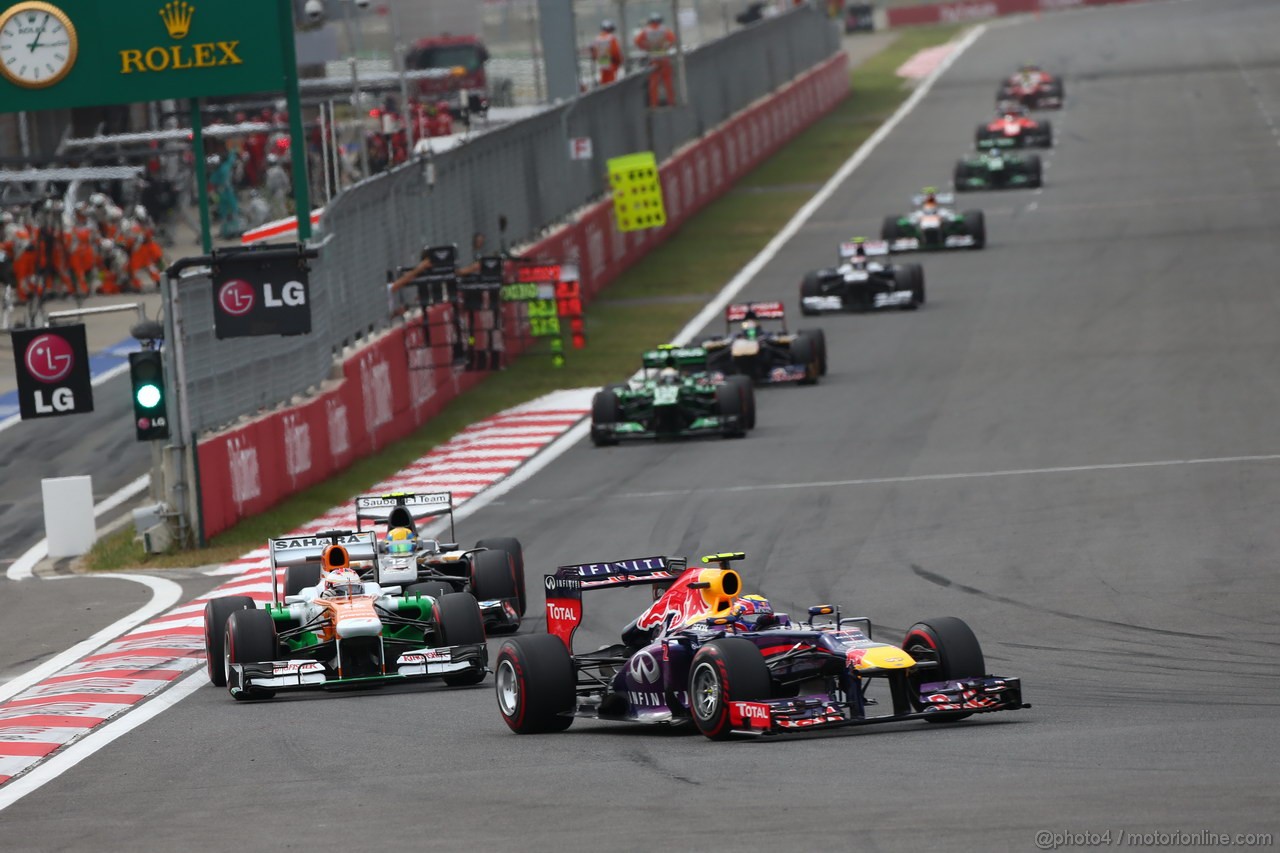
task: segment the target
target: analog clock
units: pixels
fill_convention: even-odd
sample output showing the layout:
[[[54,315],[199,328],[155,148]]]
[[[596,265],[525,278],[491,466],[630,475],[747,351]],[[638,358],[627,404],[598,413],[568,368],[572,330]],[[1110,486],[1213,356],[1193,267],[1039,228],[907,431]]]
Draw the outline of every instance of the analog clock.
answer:
[[[36,0],[19,2],[0,13],[0,75],[16,85],[30,89],[46,88],[58,82],[70,72],[76,59],[78,48],[77,34],[69,17],[54,5]]]

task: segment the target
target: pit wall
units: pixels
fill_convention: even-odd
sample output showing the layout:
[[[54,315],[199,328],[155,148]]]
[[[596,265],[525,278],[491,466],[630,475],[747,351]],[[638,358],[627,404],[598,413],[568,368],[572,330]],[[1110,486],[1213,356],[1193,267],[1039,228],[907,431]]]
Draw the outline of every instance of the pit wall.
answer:
[[[410,369],[410,359],[424,357],[410,345],[417,329],[401,325],[350,355],[342,364],[342,377],[334,387],[300,403],[271,412],[248,423],[199,439],[197,456],[201,506],[201,533],[204,540],[347,468],[350,464],[408,435],[436,415],[459,394],[478,384],[487,375],[448,367]],[[616,230],[611,199],[584,209],[576,219],[521,253],[579,263],[582,289],[588,301],[622,272],[673,235],[687,219],[727,191],[741,177],[836,106],[849,92],[848,56],[843,51],[742,112],[669,158],[660,167],[667,217],[664,228],[623,234]],[[449,344],[441,341],[427,363],[448,364]],[[447,322],[451,306],[430,308],[432,322]],[[508,306],[505,328],[514,328],[517,320],[514,307]],[[513,342],[510,353],[517,356],[522,345]]]

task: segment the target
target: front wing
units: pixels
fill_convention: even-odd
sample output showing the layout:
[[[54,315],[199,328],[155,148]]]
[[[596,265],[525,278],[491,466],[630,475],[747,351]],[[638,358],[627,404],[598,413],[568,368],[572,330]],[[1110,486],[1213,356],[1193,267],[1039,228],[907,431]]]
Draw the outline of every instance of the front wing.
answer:
[[[684,429],[671,431],[667,430],[654,430],[640,422],[623,422],[592,425],[592,431],[598,435],[605,435],[614,440],[652,440],[660,438],[691,438],[707,436],[719,436],[740,428],[740,418],[736,415],[729,416],[710,416],[699,418]]]
[[[972,248],[976,243],[975,238],[968,234],[947,234],[940,243],[928,243],[915,237],[905,237],[890,241],[890,251],[896,253],[937,250]]]
[[[828,291],[818,295],[801,297],[802,310],[807,314],[888,310],[899,310],[913,304],[914,294],[910,289],[899,289],[895,282],[885,282],[876,284],[837,282],[826,286]]]
[[[232,695],[254,688],[273,691],[320,689],[359,684],[370,685],[430,679],[470,671],[487,671],[488,653],[484,643],[454,646],[421,648],[400,653],[384,674],[344,678],[324,662],[308,659],[294,659],[232,664],[227,685]]]

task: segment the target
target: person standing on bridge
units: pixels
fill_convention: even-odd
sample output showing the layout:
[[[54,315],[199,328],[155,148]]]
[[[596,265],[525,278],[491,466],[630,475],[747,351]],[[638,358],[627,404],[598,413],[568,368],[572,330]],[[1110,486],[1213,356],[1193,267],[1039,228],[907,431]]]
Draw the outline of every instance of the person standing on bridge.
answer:
[[[671,29],[664,26],[662,14],[652,14],[649,19],[648,25],[637,33],[634,43],[637,47],[645,52],[650,64],[649,91],[649,107],[655,108],[661,105],[658,91],[661,86],[665,91],[667,105],[674,106],[676,102],[674,91],[672,62],[670,53],[675,44],[675,36]]]
[[[590,47],[591,55],[598,72],[598,85],[603,86],[615,82],[619,71],[623,63],[623,57],[619,41],[615,33],[616,28],[613,22],[609,20],[603,20],[600,31]]]

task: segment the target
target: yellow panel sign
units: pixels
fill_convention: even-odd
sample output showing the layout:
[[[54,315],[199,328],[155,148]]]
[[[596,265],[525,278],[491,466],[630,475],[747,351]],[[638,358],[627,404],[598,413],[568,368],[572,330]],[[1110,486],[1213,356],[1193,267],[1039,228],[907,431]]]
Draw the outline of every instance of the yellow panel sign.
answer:
[[[619,230],[624,232],[661,227],[666,224],[666,218],[659,173],[654,152],[642,152],[607,160],[616,218]]]

